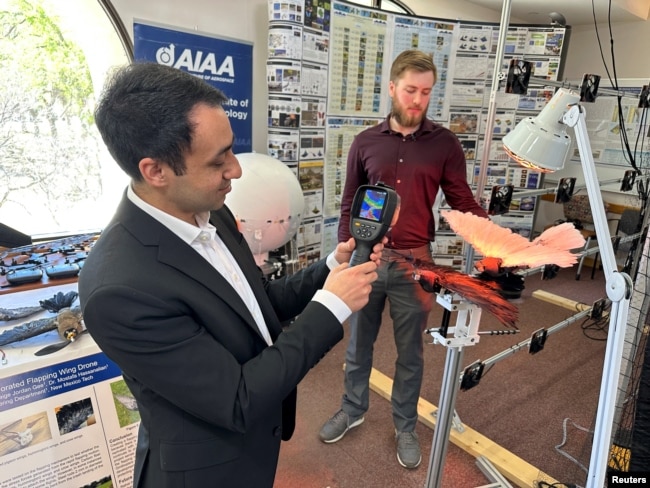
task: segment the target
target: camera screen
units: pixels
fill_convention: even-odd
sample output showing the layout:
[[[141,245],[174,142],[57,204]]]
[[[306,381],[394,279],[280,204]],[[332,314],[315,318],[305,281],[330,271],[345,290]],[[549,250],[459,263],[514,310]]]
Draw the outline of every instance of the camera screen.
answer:
[[[376,222],[380,222],[386,199],[388,194],[384,191],[380,191],[369,189],[367,189],[364,193],[359,212],[359,217]]]

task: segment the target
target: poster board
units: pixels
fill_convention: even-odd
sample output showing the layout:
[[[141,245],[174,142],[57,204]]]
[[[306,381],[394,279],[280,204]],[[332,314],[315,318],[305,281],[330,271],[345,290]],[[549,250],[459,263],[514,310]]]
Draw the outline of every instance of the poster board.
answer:
[[[62,488],[88,486],[112,486],[118,488],[130,488],[133,484],[133,465],[140,417],[134,400],[123,380],[119,368],[103,354],[88,334],[81,334],[74,343],[52,354],[38,357],[33,354],[44,347],[61,341],[55,328],[24,340],[1,345],[3,360],[0,369],[0,488]],[[0,295],[0,309],[7,310],[38,305],[39,301],[60,293],[76,291],[76,283]],[[56,315],[44,310],[21,319],[0,321],[0,337],[6,337],[7,331],[41,320],[48,320]]]

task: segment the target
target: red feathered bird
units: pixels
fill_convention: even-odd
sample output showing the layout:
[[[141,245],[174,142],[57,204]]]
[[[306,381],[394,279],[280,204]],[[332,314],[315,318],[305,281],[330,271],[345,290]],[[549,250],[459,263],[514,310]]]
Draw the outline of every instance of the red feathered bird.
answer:
[[[421,284],[427,291],[432,292],[438,287],[443,288],[459,295],[463,298],[487,311],[493,315],[503,324],[510,327],[517,328],[515,324],[518,318],[518,310],[516,306],[506,300],[500,293],[500,287],[495,283],[482,280],[458,271],[451,267],[415,260],[414,265]]]
[[[487,219],[458,211],[441,211],[442,216],[448,221],[453,231],[462,237],[484,257],[474,265],[478,271],[496,277],[518,269],[553,264],[562,267],[569,267],[576,263],[579,257],[570,250],[584,247],[585,241],[583,237],[573,224],[567,223],[552,227],[544,232],[532,242],[507,228],[501,227]],[[414,264],[421,283],[426,290],[433,291],[437,286],[459,295],[466,300],[486,310],[493,315],[504,325],[516,328],[518,313],[517,307],[503,297],[501,287],[497,282],[478,278],[457,271],[451,267],[416,261]]]

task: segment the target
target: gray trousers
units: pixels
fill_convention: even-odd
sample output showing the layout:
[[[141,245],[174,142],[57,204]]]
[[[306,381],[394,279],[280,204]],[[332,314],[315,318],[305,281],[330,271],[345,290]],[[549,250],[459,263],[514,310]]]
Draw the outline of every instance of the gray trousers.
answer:
[[[369,409],[369,379],[372,367],[374,344],[380,328],[385,304],[388,298],[397,354],[391,401],[394,424],[398,431],[410,432],[415,429],[418,417],[417,408],[423,376],[423,335],[434,298],[431,293],[424,291],[412,275],[414,269],[411,263],[396,257],[387,250],[384,254],[387,259],[382,262],[378,269],[378,279],[373,285],[368,304],[361,310],[350,317],[350,337],[346,353],[346,361],[344,385],[345,391],[342,401],[342,408],[350,417],[359,417]],[[413,250],[411,257],[431,261],[431,254],[428,247]]]

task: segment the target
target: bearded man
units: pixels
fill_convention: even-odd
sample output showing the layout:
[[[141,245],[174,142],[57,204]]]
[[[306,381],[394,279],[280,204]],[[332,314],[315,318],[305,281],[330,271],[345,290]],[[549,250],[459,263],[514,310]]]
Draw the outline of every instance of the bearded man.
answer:
[[[323,425],[319,437],[324,443],[333,443],[342,439],[349,430],[362,424],[369,405],[369,379],[372,367],[373,346],[380,329],[386,298],[389,302],[397,355],[391,400],[398,462],[405,468],[415,468],[421,464],[421,452],[416,428],[418,416],[417,407],[423,375],[423,337],[434,298],[412,278],[412,259],[432,261],[431,244],[435,237],[435,222],[432,209],[439,191],[443,192],[447,205],[454,209],[487,218],[486,212],[478,205],[466,180],[466,163],[463,149],[454,133],[426,118],[427,111],[437,72],[431,55],[417,50],[408,50],[398,54],[391,67],[389,91],[392,101],[391,112],[383,122],[358,134],[349,149],[338,233],[339,242],[350,238],[350,212],[355,192],[360,185],[382,182],[395,188],[401,199],[400,218],[389,232],[377,279],[373,284],[368,304],[350,317],[350,335],[347,347],[343,397],[340,410]]]

